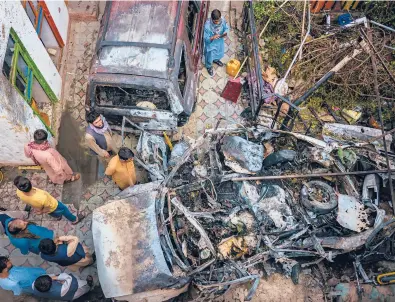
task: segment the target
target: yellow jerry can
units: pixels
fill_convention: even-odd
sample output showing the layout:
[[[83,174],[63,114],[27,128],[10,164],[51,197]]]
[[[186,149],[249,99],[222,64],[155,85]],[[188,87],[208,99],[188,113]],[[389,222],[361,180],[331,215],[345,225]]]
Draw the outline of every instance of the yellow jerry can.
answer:
[[[233,77],[235,77],[237,74],[241,65],[240,61],[239,61],[235,59],[230,59],[226,65],[226,70],[227,74]]]

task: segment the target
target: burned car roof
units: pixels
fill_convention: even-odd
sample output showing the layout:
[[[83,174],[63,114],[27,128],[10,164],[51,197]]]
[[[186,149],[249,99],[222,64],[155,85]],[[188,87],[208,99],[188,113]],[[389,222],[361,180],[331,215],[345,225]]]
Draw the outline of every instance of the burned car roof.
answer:
[[[124,190],[119,196],[125,199],[111,201],[93,211],[92,230],[95,243],[95,249],[97,257],[97,266],[100,281],[105,297],[116,297],[122,300],[133,301],[138,301],[142,298],[157,296],[157,290],[162,295],[176,296],[185,290],[190,278],[178,278],[174,277],[167,266],[160,242],[156,220],[155,203],[158,192],[159,182],[154,182],[135,186]]]
[[[98,51],[96,64],[97,72],[130,74],[163,78],[168,78],[168,64],[172,57],[173,48],[172,46],[175,33],[177,9],[178,5],[176,1],[115,1],[107,3],[104,15],[102,27],[98,43]]]

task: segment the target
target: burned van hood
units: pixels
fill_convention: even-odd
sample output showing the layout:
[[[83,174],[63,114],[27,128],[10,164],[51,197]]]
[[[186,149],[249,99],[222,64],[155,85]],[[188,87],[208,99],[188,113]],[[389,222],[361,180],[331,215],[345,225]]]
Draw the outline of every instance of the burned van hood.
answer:
[[[131,301],[139,301],[143,296],[147,297],[147,293],[161,292],[162,295],[169,290],[175,293],[179,290],[185,290],[189,282],[189,278],[174,278],[168,267],[161,247],[155,209],[155,203],[158,193],[159,182],[154,182],[135,186],[123,192],[123,199],[110,201],[105,205],[94,210],[92,221],[92,228],[95,250],[97,257],[97,266],[100,283],[104,294],[107,298],[116,298]]]
[[[168,94],[171,110],[171,112],[177,115],[183,111],[183,107],[180,101],[182,98],[179,91],[175,88],[173,83],[169,80],[150,77],[133,75],[99,73],[101,74],[91,74],[89,78],[89,82],[88,97],[90,102],[90,106],[95,106],[95,95],[94,91],[97,85],[101,85],[117,87],[130,87],[144,89],[155,89],[159,90],[166,91]]]

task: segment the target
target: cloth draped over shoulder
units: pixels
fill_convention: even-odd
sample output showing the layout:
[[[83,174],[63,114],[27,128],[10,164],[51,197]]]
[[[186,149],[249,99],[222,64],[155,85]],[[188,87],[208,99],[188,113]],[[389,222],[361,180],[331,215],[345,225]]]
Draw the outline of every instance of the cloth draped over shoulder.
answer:
[[[107,151],[113,151],[114,153],[118,153],[118,148],[113,138],[113,134],[111,128],[106,120],[104,116],[100,115],[103,122],[103,128],[96,128],[90,123],[86,129],[85,137],[86,143],[91,150],[92,153],[101,157],[104,157]]]
[[[62,184],[66,181],[70,180],[73,176],[73,172],[66,160],[63,156],[46,141],[45,143],[39,144],[32,142],[26,145],[24,149],[26,157],[30,158],[34,161],[36,165],[40,165],[45,171],[48,176],[53,183],[58,184]]]
[[[228,33],[229,29],[228,25],[225,19],[221,16],[221,22],[218,24],[214,24],[211,18],[207,20],[204,26],[204,53],[206,57],[209,52],[213,60],[220,60],[224,55],[224,38],[222,38],[211,41],[210,38],[215,35],[221,35],[225,33]]]

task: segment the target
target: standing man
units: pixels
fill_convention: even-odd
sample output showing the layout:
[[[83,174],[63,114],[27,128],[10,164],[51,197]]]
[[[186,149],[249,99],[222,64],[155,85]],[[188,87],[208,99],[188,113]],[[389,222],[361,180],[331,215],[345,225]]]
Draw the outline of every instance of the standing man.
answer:
[[[49,178],[52,183],[57,184],[62,184],[65,182],[70,182],[78,180],[80,177],[79,173],[74,174],[72,170],[68,164],[65,158],[55,149],[50,145],[47,139],[49,134],[44,130],[41,129],[34,132],[34,141],[26,145],[24,149],[26,157],[31,158],[36,164],[41,166],[45,171]]]
[[[88,124],[86,131],[85,138],[87,144],[91,150],[92,153],[98,156],[101,161],[108,164],[112,151],[115,155],[118,151],[113,136],[111,129],[105,118],[100,114],[93,111],[88,113],[86,117]]]
[[[119,151],[117,156],[116,156],[111,159],[107,168],[105,171],[105,175],[112,176],[113,181],[117,184],[120,189],[123,190],[128,187],[133,186],[136,182],[136,177],[134,163],[133,164],[134,153],[129,149],[123,146]]]
[[[0,287],[5,290],[9,290],[13,291],[14,295],[17,296],[23,294],[27,294],[32,292],[31,288],[31,284],[40,276],[46,274],[45,270],[41,268],[21,267],[14,267],[8,257],[0,256]]]
[[[57,200],[47,192],[43,190],[33,187],[29,179],[21,176],[17,176],[14,180],[14,184],[17,188],[17,196],[25,203],[29,205],[34,208],[37,214],[48,214],[51,216],[60,220],[63,216],[74,224],[76,224],[82,220],[85,216],[81,214],[78,214],[78,217],[72,214],[66,205],[61,202]]]
[[[79,243],[78,237],[74,236],[60,236],[54,240],[48,239],[44,239],[40,241],[39,248],[41,255],[42,259],[59,264],[60,266],[67,267],[72,271],[77,271],[79,268],[89,266],[94,263],[95,259],[95,255],[90,254],[88,248]]]
[[[224,38],[227,34],[229,28],[225,20],[221,15],[221,12],[216,9],[211,12],[211,18],[206,21],[204,28],[204,45],[205,65],[210,76],[214,75],[212,64],[214,63],[221,67],[225,64],[220,61],[224,55]]]
[[[86,281],[76,278],[73,274],[62,273],[57,276],[53,275],[43,275],[37,278],[32,285],[32,294],[35,296],[52,300],[71,301],[77,299],[88,292],[89,292],[93,284],[93,280],[92,276],[88,275]]]

